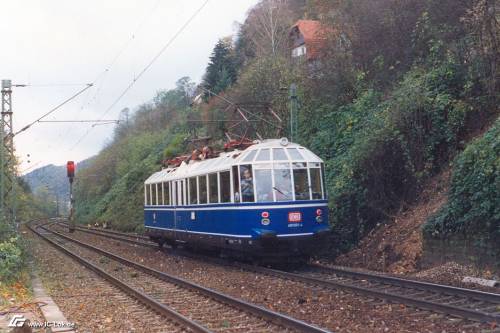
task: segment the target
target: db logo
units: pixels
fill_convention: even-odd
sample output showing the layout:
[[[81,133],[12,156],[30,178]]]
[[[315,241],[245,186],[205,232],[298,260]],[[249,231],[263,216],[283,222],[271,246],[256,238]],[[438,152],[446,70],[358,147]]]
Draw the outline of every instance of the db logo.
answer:
[[[291,223],[297,223],[302,221],[302,216],[301,212],[289,212],[288,215],[288,222]]]
[[[22,315],[14,315],[8,325],[8,327],[22,327],[26,321],[27,319]]]

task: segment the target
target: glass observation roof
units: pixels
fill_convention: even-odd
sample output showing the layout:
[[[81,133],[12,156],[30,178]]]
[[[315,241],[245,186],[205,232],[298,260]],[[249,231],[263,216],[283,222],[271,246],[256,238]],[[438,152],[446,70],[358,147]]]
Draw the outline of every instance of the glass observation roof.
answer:
[[[297,144],[289,142],[285,139],[267,140],[256,144],[243,151],[234,151],[221,153],[219,157],[201,161],[192,161],[188,163],[183,162],[179,167],[164,169],[152,175],[146,180],[146,184],[186,178],[230,169],[232,165],[251,164],[257,164],[275,162],[303,162],[322,163],[323,161],[316,155],[309,150]]]

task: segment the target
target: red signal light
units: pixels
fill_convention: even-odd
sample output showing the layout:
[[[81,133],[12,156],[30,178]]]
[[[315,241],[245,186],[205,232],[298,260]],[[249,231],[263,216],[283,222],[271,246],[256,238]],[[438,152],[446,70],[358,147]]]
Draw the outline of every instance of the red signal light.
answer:
[[[322,209],[318,209],[317,208],[316,213],[317,216],[321,216],[323,212]]]
[[[73,178],[75,174],[75,165],[74,161],[68,161],[67,164],[67,175],[69,178]]]
[[[265,211],[261,213],[261,217],[266,219],[269,218],[270,215],[269,212]]]

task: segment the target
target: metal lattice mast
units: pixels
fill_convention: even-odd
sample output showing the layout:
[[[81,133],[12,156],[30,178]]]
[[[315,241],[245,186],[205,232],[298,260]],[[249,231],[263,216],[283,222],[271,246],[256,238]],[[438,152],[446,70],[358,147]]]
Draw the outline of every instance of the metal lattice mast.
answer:
[[[14,137],[13,127],[12,96],[12,87],[11,80],[2,80],[2,88],[1,92],[2,98],[1,127],[1,142],[2,140],[1,161],[1,204],[2,214],[14,223],[16,223],[15,214],[15,188],[14,184],[15,180],[15,161],[13,137]]]
[[[294,142],[298,142],[298,106],[297,85],[293,82],[290,87],[289,93],[290,103],[290,141]]]

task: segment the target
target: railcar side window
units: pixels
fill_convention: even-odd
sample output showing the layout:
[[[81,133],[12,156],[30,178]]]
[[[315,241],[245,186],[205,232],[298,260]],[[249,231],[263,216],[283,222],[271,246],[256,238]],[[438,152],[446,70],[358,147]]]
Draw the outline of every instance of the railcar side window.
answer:
[[[323,197],[325,200],[328,196],[326,184],[325,173],[324,165],[325,164],[321,163],[321,175],[323,190]]]
[[[158,191],[159,191],[158,195],[159,199],[159,203],[157,204],[161,205],[164,205],[164,194],[163,183],[159,183],[158,186]]]
[[[250,165],[241,165],[240,168],[241,195],[242,202],[254,202],[254,189],[253,185],[252,166]]]
[[[266,148],[267,149],[261,149],[258,155],[257,156],[256,161],[269,161],[270,159],[270,149]]]
[[[312,191],[312,199],[322,199],[321,179],[320,170],[319,168],[310,168],[311,187]]]
[[[289,167],[289,163],[282,163],[279,166],[275,165],[274,174],[274,186],[273,188],[276,200],[277,201],[289,201],[293,200],[291,173]],[[288,168],[275,168],[280,166],[286,167]]]
[[[239,181],[238,166],[233,166],[232,169],[233,182],[234,200],[236,203],[240,202],[240,198]]]
[[[207,177],[205,176],[200,176],[198,177],[199,185],[199,196],[200,204],[206,204],[207,202]]]
[[[164,205],[170,205],[170,197],[169,184],[170,183],[167,182],[163,183],[164,195]]]
[[[243,162],[249,162],[253,161],[254,156],[255,157],[257,150],[252,150],[254,151],[250,151],[247,156],[243,159]]]
[[[230,186],[231,188],[230,179],[230,172],[228,171],[223,171],[225,172],[220,172],[219,176],[220,180],[219,189],[220,187],[220,198],[222,203],[232,202],[231,201],[231,191]]]
[[[293,175],[294,179],[295,200],[309,200],[310,198],[308,179],[307,168],[296,168],[298,164],[304,164],[302,163],[294,163]]]
[[[176,206],[178,204],[177,199],[177,188],[176,183],[177,182],[173,181],[171,183],[170,181],[171,191],[171,202],[172,206]]]
[[[256,186],[257,202],[266,202],[273,201],[272,173],[271,169],[255,169]]]
[[[148,184],[149,185],[145,185],[145,196],[146,200],[145,204],[146,206],[151,204],[151,198],[150,189],[150,185]]]
[[[304,159],[301,153],[295,148],[288,148],[287,150],[292,160],[303,161]]]
[[[152,189],[152,196],[151,205],[157,205],[157,187],[156,185],[158,184],[153,184],[151,185]]]
[[[182,206],[183,204],[184,206],[184,194],[183,181],[178,181],[177,184],[179,190],[178,191],[179,196],[178,197],[178,205]]]
[[[276,148],[278,149],[273,149],[273,160],[288,160],[288,158],[285,152],[284,148]]]
[[[197,194],[197,178],[195,177],[191,177],[193,178],[189,178],[189,196],[188,201],[189,199],[189,204],[194,205],[198,203]]]
[[[209,202],[212,203],[218,203],[218,178],[216,173],[209,175]]]

